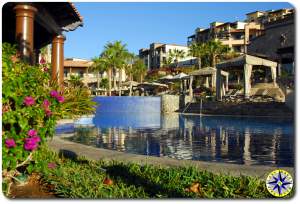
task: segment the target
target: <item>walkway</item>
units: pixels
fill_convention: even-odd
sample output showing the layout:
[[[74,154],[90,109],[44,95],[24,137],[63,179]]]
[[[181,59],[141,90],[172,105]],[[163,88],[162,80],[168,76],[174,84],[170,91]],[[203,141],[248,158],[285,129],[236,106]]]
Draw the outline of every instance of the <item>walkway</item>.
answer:
[[[141,155],[125,153],[116,151],[98,148],[84,145],[64,140],[54,135],[53,139],[48,142],[50,148],[58,153],[62,151],[67,152],[75,156],[82,156],[88,159],[95,160],[113,160],[123,162],[132,162],[142,164],[150,164],[160,166],[171,167],[190,166],[194,166],[200,170],[206,170],[217,174],[221,173],[235,176],[244,175],[252,176],[256,176],[264,180],[267,174],[273,170],[278,169],[277,167],[271,167],[259,165],[255,166],[249,166],[234,164],[230,164],[213,162],[209,162],[188,160],[179,160],[166,157],[157,157]],[[282,168],[294,175],[294,168],[286,167],[287,168]]]

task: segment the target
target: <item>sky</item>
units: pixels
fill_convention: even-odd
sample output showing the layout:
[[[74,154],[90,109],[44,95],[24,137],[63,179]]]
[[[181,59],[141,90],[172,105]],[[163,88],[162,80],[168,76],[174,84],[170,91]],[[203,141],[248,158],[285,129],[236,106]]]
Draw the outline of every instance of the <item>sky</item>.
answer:
[[[103,50],[104,45],[108,42],[119,40],[126,44],[129,51],[138,54],[138,50],[142,48],[148,48],[151,43],[156,42],[186,45],[188,36],[192,35],[197,27],[208,28],[210,23],[214,21],[225,22],[243,21],[246,17],[244,14],[258,10],[266,11],[267,10],[285,8],[292,8],[292,4],[281,2],[254,2],[234,3],[236,2],[226,3],[213,2],[207,3],[202,2],[184,3],[164,3],[160,2],[154,3],[145,3],[139,2],[123,3],[81,2],[74,2],[75,6],[83,18],[84,26],[78,28],[74,31],[65,33],[66,37],[65,46],[65,57],[71,57],[89,59],[99,55]]]

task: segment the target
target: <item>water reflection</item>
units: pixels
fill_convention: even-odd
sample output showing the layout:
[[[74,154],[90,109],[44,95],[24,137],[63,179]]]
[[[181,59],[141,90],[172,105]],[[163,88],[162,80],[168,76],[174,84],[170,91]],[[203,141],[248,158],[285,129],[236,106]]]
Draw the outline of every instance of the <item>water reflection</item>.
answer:
[[[286,120],[266,118],[226,117],[218,116],[185,116],[177,114],[159,115],[159,120],[154,120],[157,116],[149,116],[153,119],[145,119],[136,127],[129,127],[130,121],[127,121],[123,127],[119,119],[113,120],[121,115],[116,113],[113,118],[110,112],[111,121],[104,117],[105,122],[98,116],[92,120],[79,120],[75,125],[75,135],[67,139],[93,146],[138,154],[158,156],[166,156],[179,159],[186,159],[225,162],[252,165],[260,164],[276,166],[294,166],[294,141],[293,122],[290,120]],[[82,123],[93,125],[95,126],[87,128]],[[130,116],[136,121],[139,117]],[[153,121],[146,126],[148,120]]]

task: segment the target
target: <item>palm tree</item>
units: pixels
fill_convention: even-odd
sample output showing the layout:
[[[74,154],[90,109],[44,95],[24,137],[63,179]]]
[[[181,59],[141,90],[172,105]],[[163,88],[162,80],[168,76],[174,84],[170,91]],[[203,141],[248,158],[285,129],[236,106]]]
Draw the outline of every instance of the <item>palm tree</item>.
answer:
[[[173,53],[171,50],[170,55],[171,57],[175,58],[176,68],[178,67],[179,63],[179,59],[184,58],[185,56],[185,52],[182,50],[174,49]]]
[[[207,53],[207,48],[206,44],[202,43],[192,43],[189,47],[189,55],[193,57],[196,57],[197,59],[198,68],[201,69],[202,65],[202,57],[204,57]]]
[[[122,73],[122,70],[124,67],[125,62],[129,52],[128,51],[126,47],[128,45],[122,43],[121,41],[116,41],[112,43],[110,42],[105,45],[105,50],[111,52],[110,59],[112,63],[113,73],[114,87],[116,90],[116,76],[117,70],[119,73],[119,82],[118,86],[119,92],[119,96],[121,93]]]
[[[70,79],[68,79],[68,82],[70,86],[75,88],[76,87],[82,87],[84,85],[80,77],[81,76],[75,75],[70,75]]]
[[[230,48],[228,46],[224,45],[219,41],[213,40],[210,41],[206,43],[206,47],[207,55],[209,56],[212,68],[213,67],[215,67],[217,58],[219,58],[223,55],[229,52]]]
[[[92,59],[93,63],[91,67],[92,70],[97,73],[97,89],[101,88],[100,87],[100,74],[102,74],[107,71],[108,71],[108,69],[105,59],[100,57],[95,57]]]
[[[147,67],[145,65],[143,60],[142,59],[138,59],[134,62],[133,67],[133,73],[138,77],[139,77],[140,80],[139,80],[141,84],[143,82],[143,78],[147,71]]]
[[[173,56],[172,50],[169,50],[168,55],[166,59],[166,60],[163,61],[163,66],[169,68],[173,62],[174,57]]]

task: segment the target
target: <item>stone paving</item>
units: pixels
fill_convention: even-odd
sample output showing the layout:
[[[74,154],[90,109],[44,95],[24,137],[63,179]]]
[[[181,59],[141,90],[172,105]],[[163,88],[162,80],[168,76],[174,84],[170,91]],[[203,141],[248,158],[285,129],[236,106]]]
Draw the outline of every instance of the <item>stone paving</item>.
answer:
[[[158,157],[141,155],[119,152],[117,151],[104,149],[88,146],[82,144],[76,143],[62,139],[58,136],[54,136],[52,140],[48,140],[49,148],[59,153],[63,153],[68,155],[72,158],[74,157],[83,156],[88,159],[95,160],[107,160],[105,161],[113,160],[123,162],[132,162],[140,164],[150,164],[160,166],[169,167],[190,166],[194,166],[200,170],[206,170],[218,174],[222,173],[223,174],[237,176],[242,175],[255,176],[259,178],[264,180],[266,178],[267,174],[279,167],[273,167],[260,165],[250,166],[234,164],[211,162],[188,160],[179,160],[166,157]],[[283,169],[289,172],[294,176],[294,168],[290,167],[284,167]]]

